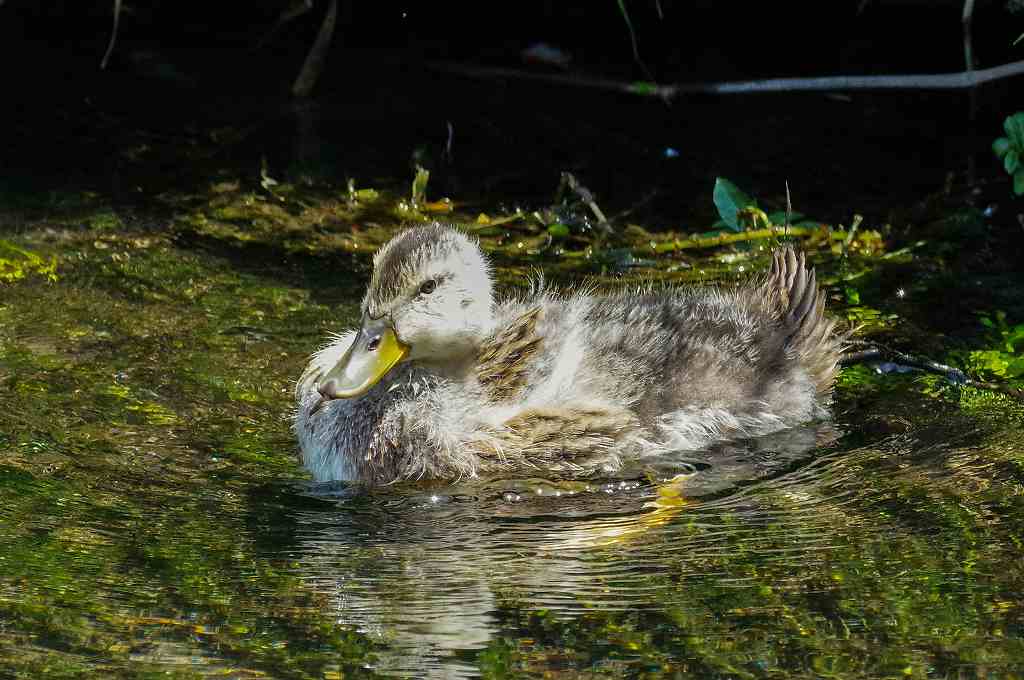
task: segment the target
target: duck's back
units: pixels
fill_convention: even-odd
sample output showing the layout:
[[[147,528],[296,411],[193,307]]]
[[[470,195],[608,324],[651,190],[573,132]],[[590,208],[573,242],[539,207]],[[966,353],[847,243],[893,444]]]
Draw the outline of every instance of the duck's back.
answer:
[[[533,404],[595,403],[627,407],[649,433],[666,445],[678,447],[701,446],[707,439],[724,433],[755,434],[774,430],[819,416],[831,392],[841,344],[833,331],[834,323],[823,315],[823,301],[813,275],[791,251],[780,251],[767,278],[733,290],[714,287],[621,292],[606,296],[587,294],[543,299],[535,329],[540,341],[526,381],[526,400]]]

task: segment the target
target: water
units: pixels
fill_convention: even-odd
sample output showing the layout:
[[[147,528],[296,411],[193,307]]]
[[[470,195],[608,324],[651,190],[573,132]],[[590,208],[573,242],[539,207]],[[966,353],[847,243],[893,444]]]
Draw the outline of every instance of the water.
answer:
[[[481,656],[503,641],[518,652],[519,669],[608,667],[608,674],[640,672],[659,659],[666,669],[689,663],[713,675],[740,667],[752,672],[790,672],[806,663],[853,674],[884,675],[901,670],[895,662],[941,674],[925,652],[949,635],[959,644],[1013,655],[1015,642],[1000,643],[988,630],[963,635],[964,618],[989,617],[974,608],[999,576],[957,557],[962,551],[977,552],[977,536],[971,541],[926,515],[950,511],[943,500],[928,508],[928,496],[945,497],[956,482],[942,468],[954,464],[966,470],[985,466],[971,450],[948,444],[916,447],[902,436],[869,447],[820,453],[759,478],[752,468],[763,461],[740,455],[721,466],[737,476],[730,485],[716,464],[667,483],[610,482],[567,491],[519,482],[512,493],[495,483],[438,494],[417,493],[337,500],[330,508],[296,513],[294,557],[308,582],[330,599],[332,614],[387,644],[375,668],[400,673],[476,677]],[[984,546],[991,558],[1013,560],[1015,547]],[[915,504],[899,500],[911,488],[922,494]],[[781,649],[803,657],[797,664],[781,656]],[[772,458],[771,449],[761,448],[757,458]],[[740,483],[738,473],[745,468],[750,477]]]
[[[838,390],[834,419],[759,439],[723,444],[710,451],[633,461],[613,478],[572,482],[537,479],[490,479],[369,489],[307,482],[296,461],[288,422],[292,381],[323,332],[355,318],[349,282],[320,280],[317,271],[267,264],[240,269],[225,256],[154,240],[109,237],[100,247],[71,233],[31,244],[60,254],[63,265],[55,284],[31,278],[4,290],[0,320],[0,677],[323,677],[360,676],[503,677],[529,675],[785,677],[1019,677],[1022,655],[1024,496],[1022,408],[1007,398],[930,382],[915,374],[876,374],[864,366],[845,370]]]
[[[606,213],[634,210],[626,221],[681,234],[703,231],[715,218],[709,191],[720,173],[777,206],[788,178],[798,210],[836,224],[861,211],[895,254],[842,257],[821,243],[810,244],[833,312],[896,346],[960,364],[1008,354],[977,318],[1003,310],[1010,323],[1024,323],[1016,210],[990,172],[982,194],[962,194],[968,152],[988,159],[989,133],[967,134],[954,97],[765,98],[729,104],[696,98],[683,109],[574,92],[561,103],[543,88],[511,108],[505,88],[460,90],[428,115],[421,104],[445,90],[430,78],[414,89],[371,89],[379,74],[369,71],[343,107],[325,107],[323,155],[349,167],[328,169],[333,185],[269,195],[252,176],[266,151],[272,175],[287,180],[274,155],[283,123],[237,146],[217,146],[181,122],[194,109],[238,123],[237,108],[127,102],[118,88],[77,98],[50,87],[48,97],[93,103],[70,117],[98,117],[107,105],[162,107],[170,137],[102,118],[78,141],[86,170],[69,179],[37,140],[67,141],[65,116],[33,122],[17,149],[35,157],[21,185],[0,185],[0,229],[20,246],[58,260],[56,282],[37,273],[0,286],[0,678],[332,678],[389,675],[423,677],[1024,678],[1024,408],[1014,398],[945,384],[938,377],[849,367],[840,377],[832,421],[693,453],[632,461],[614,477],[577,482],[515,478],[365,488],[311,484],[299,466],[289,423],[293,382],[325,335],[353,323],[367,273],[366,249],[411,215],[382,206],[346,213],[343,177],[354,175],[357,188],[408,187],[406,162],[412,146],[443,139],[446,119],[456,124],[455,166],[435,165],[428,195],[484,202],[462,206],[461,219],[503,214],[499,201],[536,206],[550,200],[560,170],[571,168],[595,191]],[[644,257],[656,268],[631,270],[596,258],[526,257],[516,247],[518,222],[499,260],[499,281],[520,286],[526,266],[541,266],[556,280],[655,276],[676,280],[722,277],[759,264],[742,245],[729,263],[697,251]],[[109,174],[93,172],[95,157],[108,157],[112,136],[119,146]],[[574,233],[564,248],[582,252],[590,235]],[[950,172],[952,190],[906,208],[940,189]],[[664,159],[665,145],[682,150],[680,158]]]

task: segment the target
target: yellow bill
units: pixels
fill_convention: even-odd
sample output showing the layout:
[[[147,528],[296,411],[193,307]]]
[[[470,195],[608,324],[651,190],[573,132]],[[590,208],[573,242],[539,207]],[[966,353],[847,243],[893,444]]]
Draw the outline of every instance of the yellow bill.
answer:
[[[365,393],[377,383],[408,354],[409,348],[398,339],[393,329],[385,319],[365,319],[352,344],[336,365],[327,372],[319,381],[318,390],[325,399],[342,399],[356,397]]]

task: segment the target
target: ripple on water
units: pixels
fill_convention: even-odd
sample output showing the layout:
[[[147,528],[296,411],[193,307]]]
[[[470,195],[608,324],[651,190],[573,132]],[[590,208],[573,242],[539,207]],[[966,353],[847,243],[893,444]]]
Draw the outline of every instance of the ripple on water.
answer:
[[[327,597],[339,622],[351,624],[386,643],[395,656],[385,655],[384,667],[397,671],[424,657],[446,665],[469,651],[482,649],[501,631],[500,610],[509,604],[571,617],[594,611],[661,611],[680,604],[680,585],[713,579],[719,588],[750,588],[762,585],[756,575],[729,568],[733,561],[792,569],[772,586],[777,589],[805,587],[803,572],[827,559],[829,550],[848,541],[868,524],[874,532],[886,530],[876,513],[847,512],[851,504],[863,508],[872,493],[857,481],[862,468],[894,455],[901,442],[850,451],[833,449],[836,433],[825,425],[720,447],[700,454],[687,454],[671,464],[664,459],[640,464],[616,479],[569,482],[554,480],[489,480],[443,488],[395,487],[369,492],[339,484],[312,486],[304,492],[331,503],[294,512],[295,542],[286,549],[305,580]]]

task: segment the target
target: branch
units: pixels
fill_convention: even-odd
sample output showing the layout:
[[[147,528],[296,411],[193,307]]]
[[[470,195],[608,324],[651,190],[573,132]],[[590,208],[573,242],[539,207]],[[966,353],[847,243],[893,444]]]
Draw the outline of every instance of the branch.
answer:
[[[777,237],[822,235],[827,236],[829,240],[845,240],[848,235],[848,231],[840,230],[830,230],[819,227],[773,226],[771,227],[734,233],[725,233],[713,236],[690,238],[682,240],[678,239],[668,242],[656,243],[653,250],[659,253],[693,249],[706,248],[739,242]]]
[[[307,97],[312,91],[322,71],[324,62],[332,39],[336,23],[338,0],[330,0],[326,13],[317,36],[305,60],[301,70],[293,85],[292,90],[293,95],[297,97]]]
[[[563,170],[561,177],[558,194],[561,194],[563,188],[567,188],[590,209],[598,222],[598,226],[606,233],[612,233],[612,228],[605,216],[597,204],[592,192],[580,183],[572,173]]]
[[[286,23],[312,10],[313,6],[312,0],[299,0],[285,7],[281,12],[274,26],[259,40],[254,49],[260,49],[266,45]]]
[[[698,89],[693,91],[724,94],[766,92],[831,90],[896,89],[962,89],[971,88],[995,80],[1024,74],[1024,60],[985,69],[942,74],[892,75],[870,76],[842,76],[811,78],[787,78],[715,84],[711,85],[705,90]],[[680,86],[680,91],[687,91],[685,86]]]
[[[101,61],[100,69],[105,70],[115,45],[119,29],[119,21],[122,5],[122,0],[114,0],[113,22],[112,31],[107,49]]]
[[[436,71],[461,75],[478,79],[498,79],[502,78],[538,81],[586,88],[610,90],[636,94],[652,95],[667,99],[675,95],[678,88],[671,86],[663,86],[652,83],[632,83],[569,75],[540,73],[507,68],[467,66],[450,62],[430,62],[427,67]]]
[[[975,63],[972,44],[972,21],[974,6],[974,0],[965,0],[962,12],[963,40],[965,63],[966,72],[973,72]]]
[[[909,90],[919,89],[934,90],[971,88],[993,81],[1024,74],[1024,61],[1017,61],[985,69],[939,74],[834,76],[803,78],[780,78],[746,81],[668,85],[646,82],[627,82],[562,74],[537,73],[512,69],[468,66],[446,62],[433,62],[428,66],[435,70],[480,79],[494,79],[501,78],[538,81],[594,89],[601,89],[671,99],[681,94],[742,94],[807,91],[872,90],[896,89]]]
[[[864,341],[850,341],[849,345],[865,348],[857,351],[844,353],[840,360],[840,365],[845,366],[877,359],[889,361],[942,376],[949,382],[955,385],[962,385],[997,392],[1020,399],[1024,399],[1024,391],[1004,384],[975,380],[959,369],[924,358],[913,356],[885,346]]]

